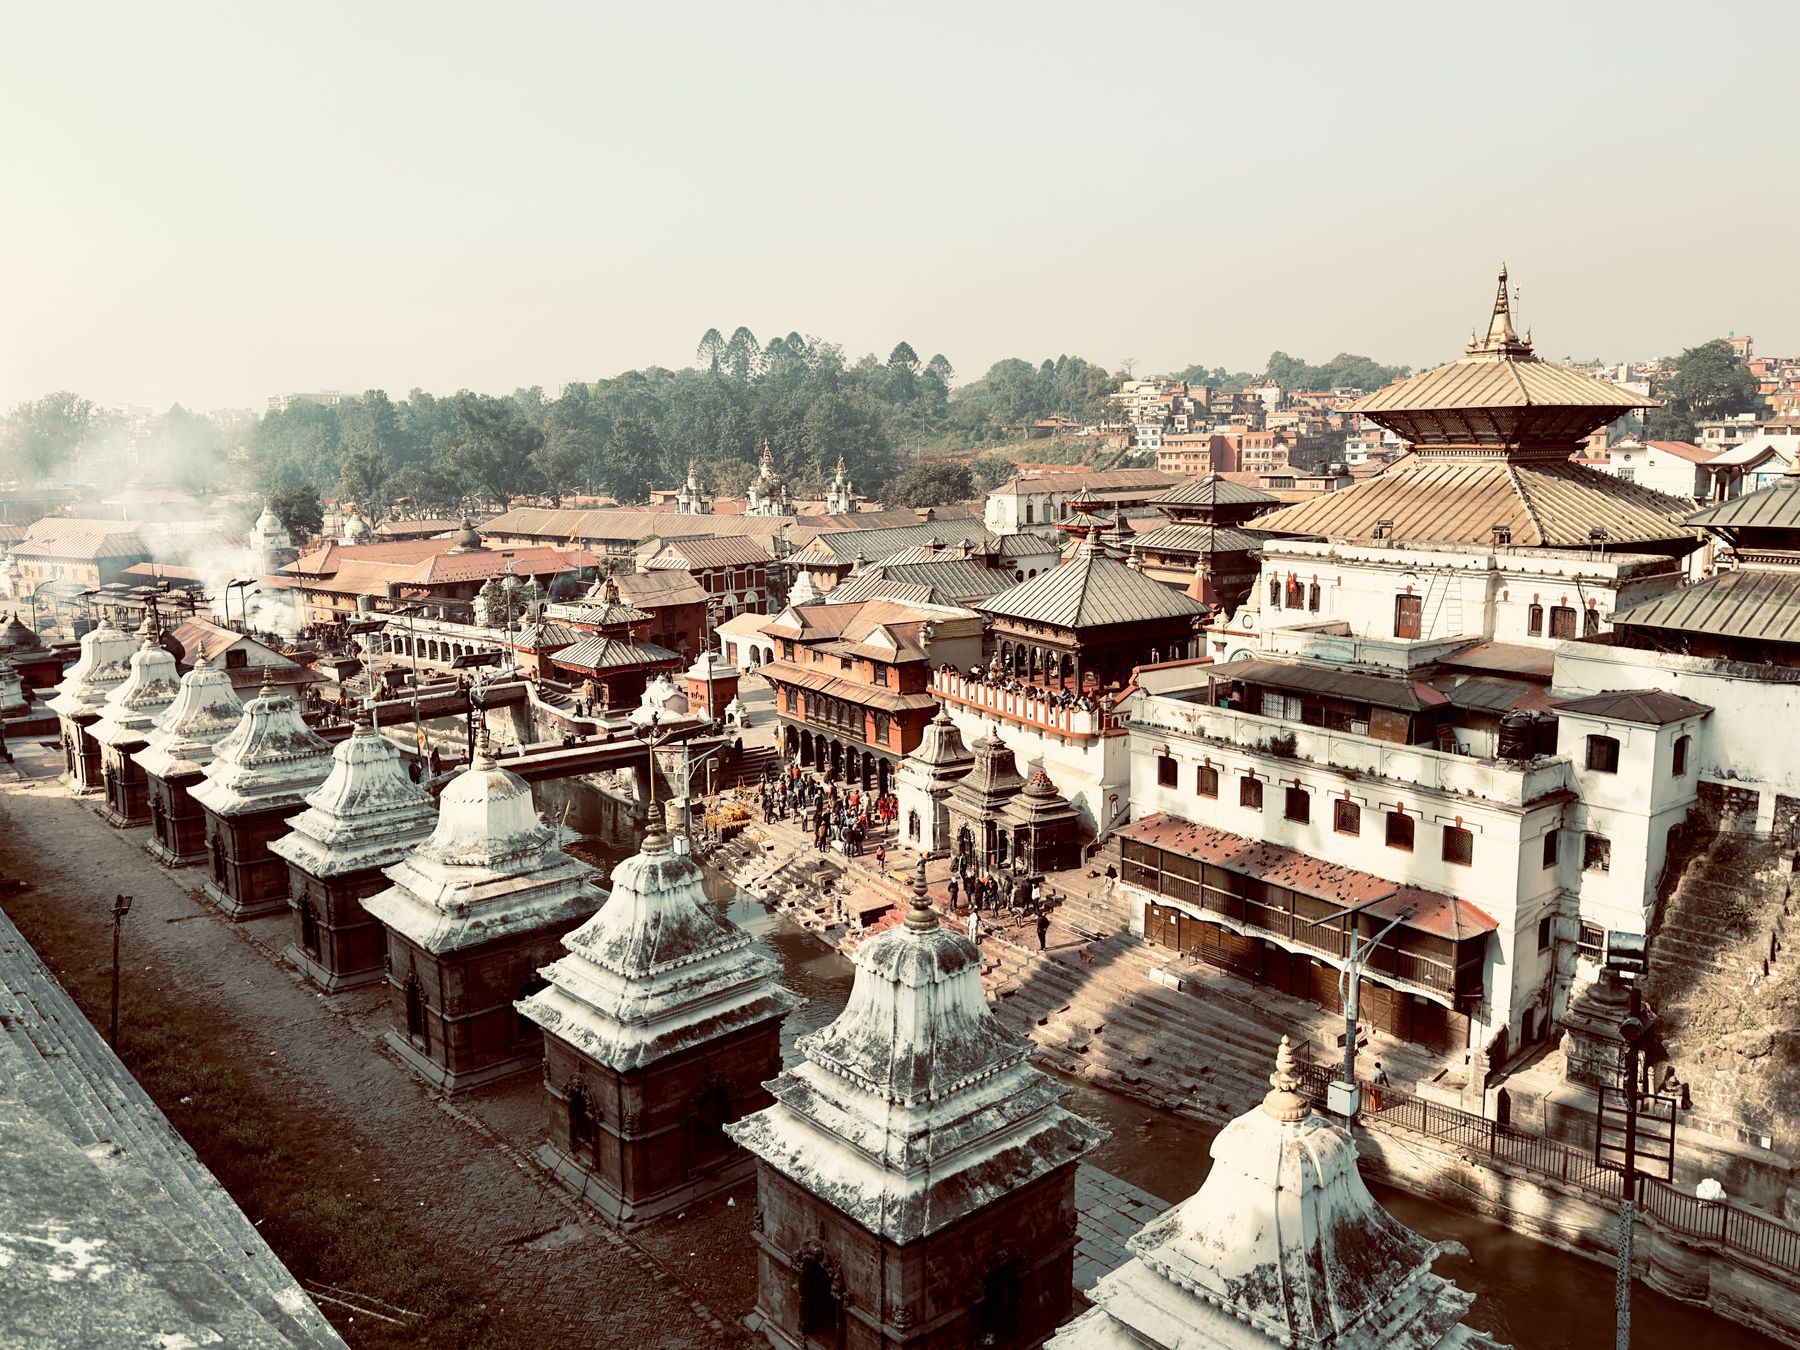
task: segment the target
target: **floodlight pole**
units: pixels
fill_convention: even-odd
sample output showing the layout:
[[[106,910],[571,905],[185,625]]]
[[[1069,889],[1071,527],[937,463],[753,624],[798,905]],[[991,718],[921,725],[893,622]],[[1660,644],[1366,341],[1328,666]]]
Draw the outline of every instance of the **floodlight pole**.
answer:
[[[1343,1080],[1349,1095],[1345,1122],[1352,1123],[1357,1113],[1356,1036],[1359,1009],[1359,990],[1362,961],[1371,952],[1376,949],[1392,930],[1417,912],[1413,906],[1406,906],[1397,914],[1370,940],[1360,943],[1356,929],[1356,918],[1370,907],[1395,898],[1399,893],[1397,887],[1383,895],[1308,921],[1310,926],[1316,926],[1342,917],[1344,921],[1346,967],[1340,976],[1340,987],[1346,1022]]]
[[[119,1026],[121,979],[121,934],[123,918],[129,913],[134,897],[116,894],[113,910],[113,934],[110,1029],[109,1043],[116,1052],[119,1041]]]
[[[1645,1025],[1640,1014],[1642,996],[1634,985],[1629,994],[1628,1014],[1618,1028],[1626,1050],[1624,1075],[1625,1121],[1617,1276],[1615,1296],[1615,1350],[1630,1350],[1631,1287],[1633,1275],[1633,1244],[1635,1217],[1635,1191],[1636,1115],[1639,1062]]]

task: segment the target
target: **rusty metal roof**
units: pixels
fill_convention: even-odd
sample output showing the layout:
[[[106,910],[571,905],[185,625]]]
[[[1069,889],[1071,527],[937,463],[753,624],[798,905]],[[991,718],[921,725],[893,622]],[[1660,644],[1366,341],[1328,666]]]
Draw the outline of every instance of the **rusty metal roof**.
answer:
[[[1438,459],[1408,455],[1377,478],[1257,517],[1255,527],[1260,532],[1353,541],[1373,541],[1379,521],[1390,522],[1384,537],[1397,544],[1493,544],[1495,526],[1506,526],[1513,546],[1583,548],[1592,545],[1591,530],[1605,529],[1608,548],[1633,544],[1680,542],[1688,552],[1697,542],[1682,522],[1688,504],[1643,486],[1569,462],[1516,463],[1501,459]]]
[[[1789,570],[1734,570],[1615,612],[1611,620],[1615,627],[1642,627],[1788,643],[1800,642],[1800,572]]]
[[[1558,712],[1652,726],[1664,725],[1708,714],[1714,709],[1710,706],[1666,691],[1652,689],[1611,691],[1561,701],[1555,706]]]

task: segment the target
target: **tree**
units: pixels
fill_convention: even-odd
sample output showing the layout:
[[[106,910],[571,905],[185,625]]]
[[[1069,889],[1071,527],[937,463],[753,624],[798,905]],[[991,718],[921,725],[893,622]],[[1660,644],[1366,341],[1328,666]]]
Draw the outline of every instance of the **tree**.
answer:
[[[24,481],[35,484],[49,481],[54,475],[67,476],[96,423],[96,412],[91,402],[69,391],[60,391],[15,406],[5,419],[6,443],[10,470]]]
[[[761,353],[757,340],[747,327],[741,326],[735,330],[726,344],[723,354],[724,365],[734,379],[741,383],[747,383],[757,371]]]
[[[572,384],[566,387],[561,397],[548,405],[544,426],[544,442],[534,454],[535,467],[547,493],[559,506],[564,495],[591,484],[595,477],[610,430],[589,388],[584,385]]]
[[[1018,464],[999,455],[981,455],[972,460],[968,467],[977,486],[984,491],[991,491],[1011,480],[1018,472]]]
[[[748,460],[733,458],[715,462],[710,467],[710,474],[716,494],[721,497],[734,498],[745,496],[749,482],[756,476],[758,466]]]
[[[702,336],[696,350],[696,364],[702,370],[713,375],[718,375],[726,349],[726,342],[717,327],[708,329]]]
[[[268,494],[268,505],[297,547],[317,535],[323,524],[323,510],[317,489],[309,484],[297,484],[280,488]]]
[[[1645,435],[1651,439],[1693,440],[1699,421],[1728,417],[1755,409],[1759,391],[1758,382],[1723,339],[1715,339],[1685,350],[1680,357],[1663,362],[1674,369],[1665,386],[1663,406],[1648,412]]]
[[[968,500],[976,495],[969,467],[953,461],[941,460],[921,463],[901,472],[889,482],[883,494],[885,504],[900,507],[927,507]]]
[[[544,442],[544,432],[530,423],[512,401],[462,391],[451,400],[463,435],[451,458],[475,491],[507,508],[514,497],[532,489],[539,482],[534,457]]]

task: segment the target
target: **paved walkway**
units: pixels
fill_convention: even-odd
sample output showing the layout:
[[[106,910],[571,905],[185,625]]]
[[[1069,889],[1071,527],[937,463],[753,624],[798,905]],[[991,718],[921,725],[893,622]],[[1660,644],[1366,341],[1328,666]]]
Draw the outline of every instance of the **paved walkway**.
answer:
[[[1132,1259],[1124,1243],[1169,1207],[1168,1203],[1099,1168],[1083,1164],[1077,1168],[1076,1201],[1078,1216],[1077,1242],[1073,1286],[1080,1294],[1088,1294],[1098,1280]]]

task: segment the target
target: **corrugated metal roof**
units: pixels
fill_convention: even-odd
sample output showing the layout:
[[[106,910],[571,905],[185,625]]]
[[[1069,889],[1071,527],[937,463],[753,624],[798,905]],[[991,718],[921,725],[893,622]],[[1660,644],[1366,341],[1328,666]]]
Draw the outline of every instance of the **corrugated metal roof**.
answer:
[[[1226,479],[1216,474],[1182,483],[1152,499],[1150,504],[1156,506],[1274,505],[1280,500],[1271,493]]]
[[[1692,526],[1714,529],[1764,528],[1800,528],[1800,489],[1800,478],[1785,478],[1758,491],[1710,506],[1687,518],[1686,523]]]
[[[1681,522],[1688,504],[1643,486],[1569,462],[1513,463],[1498,459],[1440,459],[1408,455],[1379,477],[1256,518],[1257,531],[1352,541],[1372,541],[1378,521],[1392,522],[1387,538],[1397,544],[1492,544],[1496,525],[1506,526],[1514,546],[1583,548],[1591,545],[1591,529],[1605,529],[1609,548],[1644,542],[1680,541],[1691,548],[1696,541]]]
[[[1415,711],[1444,706],[1450,699],[1423,682],[1311,663],[1251,659],[1228,662],[1214,671],[1221,680],[1239,681],[1274,688],[1315,692],[1396,710]]]
[[[990,568],[972,559],[942,558],[930,561],[904,564],[888,563],[847,579],[828,593],[826,602],[836,604],[878,598],[945,604],[959,604],[992,596],[1015,584],[1011,572]]]
[[[1744,637],[1774,642],[1800,642],[1800,571],[1734,570],[1613,613],[1613,626],[1655,628],[1699,634]]]
[[[1018,584],[972,607],[991,616],[1016,618],[1071,630],[1201,615],[1207,608],[1185,595],[1093,549],[1084,549],[1076,558]]]
[[[593,638],[555,653],[555,665],[594,672],[631,667],[685,664],[677,653],[653,643],[608,637]]]
[[[1263,540],[1260,535],[1224,526],[1215,527],[1202,524],[1171,523],[1163,525],[1130,541],[1133,550],[1156,550],[1180,553],[1205,554],[1231,552],[1247,552],[1261,547]]]

